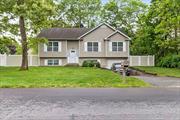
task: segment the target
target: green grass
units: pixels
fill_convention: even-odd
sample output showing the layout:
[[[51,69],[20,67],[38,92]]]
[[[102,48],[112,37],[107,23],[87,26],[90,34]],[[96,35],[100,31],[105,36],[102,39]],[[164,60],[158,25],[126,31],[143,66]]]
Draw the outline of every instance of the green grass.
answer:
[[[98,87],[118,87],[116,88],[123,87],[146,87],[150,86],[149,84],[142,81],[136,78],[131,77],[127,77],[124,79],[119,75],[111,71],[94,68],[73,67],[30,67],[29,71],[19,71],[19,67],[0,67],[0,88],[56,88],[63,87],[61,88],[68,87],[72,87],[70,88],[79,87],[85,87],[89,88]]]
[[[169,76],[176,77],[180,77],[180,69],[176,68],[169,68],[155,67],[134,67],[134,68],[145,71],[145,72],[150,73],[157,74],[159,76]]]

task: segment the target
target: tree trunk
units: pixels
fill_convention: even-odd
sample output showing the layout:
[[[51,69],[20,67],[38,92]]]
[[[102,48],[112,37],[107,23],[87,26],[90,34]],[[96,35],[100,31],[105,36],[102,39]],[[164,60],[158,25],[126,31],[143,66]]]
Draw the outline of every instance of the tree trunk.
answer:
[[[19,24],[21,37],[22,51],[22,61],[20,70],[28,70],[28,55],[27,40],[25,27],[24,18],[25,17],[21,16],[19,18]]]

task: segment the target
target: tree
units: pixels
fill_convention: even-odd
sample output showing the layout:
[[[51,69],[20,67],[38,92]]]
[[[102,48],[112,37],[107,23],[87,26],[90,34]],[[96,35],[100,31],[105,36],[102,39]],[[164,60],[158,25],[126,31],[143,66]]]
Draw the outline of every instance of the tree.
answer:
[[[180,2],[177,1],[179,0],[162,0],[164,1],[158,0],[154,0],[149,7],[147,13],[142,14],[139,20],[138,28],[136,33],[135,38],[133,41],[131,52],[134,54],[151,54],[156,55],[156,60],[158,61],[163,57],[169,54],[179,54],[180,48],[180,6]]]
[[[146,4],[145,4],[139,0],[111,0],[103,6],[103,9],[101,13],[101,17],[102,21],[108,22],[111,25],[117,28],[123,28],[127,34],[131,37],[133,37],[137,28],[137,22],[139,18],[139,14],[144,13],[146,9]]]
[[[58,19],[62,21],[66,21],[66,24],[68,24],[75,27],[81,27],[81,25],[83,25],[89,28],[90,27],[94,27],[96,22],[97,22],[100,12],[101,6],[101,1],[99,0],[61,0],[59,4],[59,14]]]
[[[0,23],[2,24],[0,29],[3,34],[2,36],[11,37],[13,37],[15,39],[21,39],[22,51],[22,62],[20,70],[28,70],[28,47],[29,37],[36,37],[37,32],[42,28],[49,26],[51,23],[49,20],[51,19],[51,15],[55,13],[55,5],[53,1],[54,0],[0,0]]]

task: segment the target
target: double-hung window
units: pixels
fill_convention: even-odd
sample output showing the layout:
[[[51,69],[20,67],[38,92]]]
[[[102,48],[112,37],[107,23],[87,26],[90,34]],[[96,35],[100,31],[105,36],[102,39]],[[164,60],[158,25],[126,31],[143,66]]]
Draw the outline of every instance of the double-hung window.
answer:
[[[54,41],[50,41],[48,44],[47,49],[47,51],[53,51],[57,52],[58,50],[58,46],[59,48],[58,42]]]
[[[87,51],[92,52],[98,52],[98,46],[99,48],[98,43],[99,42],[88,42],[87,45]]]
[[[112,42],[112,51],[123,51],[123,42]]]
[[[52,66],[60,65],[59,64],[59,60],[57,59],[48,59],[47,64],[47,65]]]

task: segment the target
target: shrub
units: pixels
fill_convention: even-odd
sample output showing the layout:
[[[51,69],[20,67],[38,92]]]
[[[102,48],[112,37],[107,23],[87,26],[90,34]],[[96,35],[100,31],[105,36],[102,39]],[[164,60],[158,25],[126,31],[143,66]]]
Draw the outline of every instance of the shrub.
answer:
[[[169,55],[164,57],[159,61],[161,62],[158,62],[157,66],[161,67],[174,68],[180,68],[180,55]]]
[[[100,63],[96,60],[86,60],[84,61],[83,62],[82,67],[96,67],[100,68]]]

